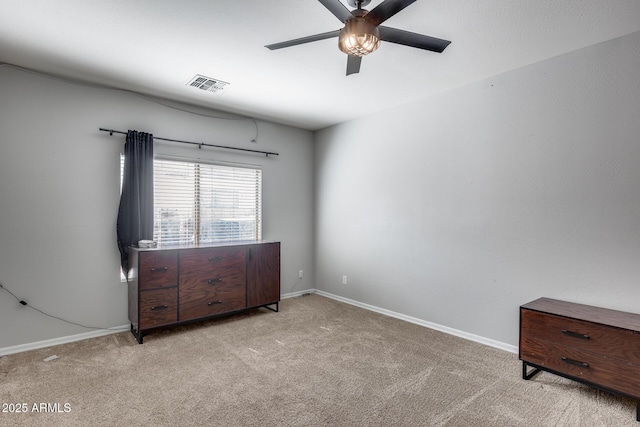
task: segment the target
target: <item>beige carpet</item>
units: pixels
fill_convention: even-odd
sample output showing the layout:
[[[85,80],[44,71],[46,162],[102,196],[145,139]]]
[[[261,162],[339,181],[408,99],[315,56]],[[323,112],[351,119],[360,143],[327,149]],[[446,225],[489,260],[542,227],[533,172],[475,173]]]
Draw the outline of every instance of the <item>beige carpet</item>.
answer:
[[[282,300],[280,314],[261,309],[245,314],[167,330],[147,336],[140,346],[128,332],[0,358],[0,399],[5,410],[8,404],[27,403],[28,413],[0,412],[0,425],[67,426],[527,426],[635,426],[635,401],[613,396],[543,372],[530,382],[521,379],[521,366],[516,355],[314,295]],[[33,405],[43,403],[60,412],[33,412]],[[59,358],[46,362],[42,360],[55,354]]]

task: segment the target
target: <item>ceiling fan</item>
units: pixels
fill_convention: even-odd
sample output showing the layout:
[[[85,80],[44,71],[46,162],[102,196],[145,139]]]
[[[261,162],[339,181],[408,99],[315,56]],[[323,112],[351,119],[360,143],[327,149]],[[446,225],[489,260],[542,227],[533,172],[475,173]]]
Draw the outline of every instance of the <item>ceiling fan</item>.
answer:
[[[346,76],[359,72],[361,63],[362,57],[376,50],[379,46],[381,41],[385,41],[440,53],[451,43],[450,41],[379,25],[417,0],[386,0],[370,11],[361,8],[369,4],[371,0],[347,0],[350,5],[357,8],[350,12],[339,0],[317,0],[346,25],[341,29],[264,46],[271,50],[279,49],[335,37],[339,38],[338,45],[340,50],[348,55]]]

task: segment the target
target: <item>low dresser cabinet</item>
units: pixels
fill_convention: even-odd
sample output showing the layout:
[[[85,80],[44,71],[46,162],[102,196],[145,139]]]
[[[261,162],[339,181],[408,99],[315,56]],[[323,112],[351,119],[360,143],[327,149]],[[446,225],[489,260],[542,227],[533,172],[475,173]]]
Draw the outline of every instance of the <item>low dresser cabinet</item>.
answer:
[[[519,357],[522,362],[522,378],[528,380],[541,371],[545,371],[568,378],[605,391],[629,397],[640,401],[640,315],[546,298],[541,298],[520,307],[520,324]],[[636,419],[640,422],[640,402],[636,411]]]
[[[128,309],[132,332],[141,345],[144,334],[155,328],[195,321],[257,307],[265,307],[277,312],[280,299],[280,242],[255,242],[196,247],[166,249],[154,248],[130,248],[129,255]]]

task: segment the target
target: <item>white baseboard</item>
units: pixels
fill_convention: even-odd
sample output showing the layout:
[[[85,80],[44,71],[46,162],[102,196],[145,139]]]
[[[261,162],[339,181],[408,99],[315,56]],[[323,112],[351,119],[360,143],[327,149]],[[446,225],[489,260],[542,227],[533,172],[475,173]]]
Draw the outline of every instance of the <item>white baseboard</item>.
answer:
[[[436,330],[492,347],[517,354],[518,352],[518,347],[484,337],[462,331],[399,313],[384,309],[371,305],[363,303],[319,290],[313,290],[319,295],[324,296],[342,302],[405,321]]]
[[[62,344],[98,337],[130,330],[130,325],[125,325],[108,329],[103,329],[90,332],[67,336],[46,340],[29,343],[10,347],[0,348],[0,357],[11,354],[32,350],[55,346]]]
[[[301,296],[307,294],[315,293],[317,291],[314,289],[308,289],[306,290],[302,290],[294,292],[283,294],[281,294],[281,299],[285,299],[290,298]]]
[[[282,299],[286,299],[301,296],[301,295],[313,293],[345,303],[365,309],[412,323],[456,336],[516,354],[518,353],[518,347],[441,325],[371,305],[363,303],[316,289],[308,289],[280,295]],[[25,344],[10,347],[0,348],[0,356],[1,356],[53,346],[130,330],[130,325],[124,325],[122,326],[52,339]]]

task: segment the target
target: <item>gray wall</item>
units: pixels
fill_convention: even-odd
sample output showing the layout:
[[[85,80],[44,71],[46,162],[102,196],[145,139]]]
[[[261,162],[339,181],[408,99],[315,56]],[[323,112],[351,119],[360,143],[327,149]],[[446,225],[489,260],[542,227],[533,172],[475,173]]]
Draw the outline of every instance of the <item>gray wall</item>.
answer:
[[[640,313],[640,48],[640,33],[635,33],[380,113],[319,131],[316,138],[316,287],[330,293],[511,345],[517,345],[519,305],[543,296]],[[348,275],[348,285],[342,285],[342,275]]]
[[[124,142],[124,135],[112,136],[98,131],[99,127],[148,131],[158,136],[280,152],[278,157],[251,155],[157,143],[155,152],[261,165],[263,170],[263,239],[282,241],[282,294],[313,287],[312,209],[313,205],[313,136],[311,132],[265,122],[258,122],[259,134],[257,145],[250,142],[256,131],[251,121],[220,120],[184,113],[124,92],[85,87],[25,72],[6,66],[0,67],[0,281],[20,298],[46,312],[83,324],[112,327],[128,324],[126,284],[119,280],[119,257],[115,241],[115,224],[119,200],[120,166],[119,156]],[[84,333],[89,330],[51,319],[20,305],[5,292],[0,292],[0,349],[13,346]],[[305,278],[298,280],[299,269],[305,270]],[[225,116],[213,111],[197,110],[202,113]]]
[[[137,129],[163,136],[281,152],[279,157],[248,156],[208,150],[197,151],[199,157],[261,165],[264,172],[264,239],[282,240],[282,293],[315,287],[337,295],[512,345],[517,345],[517,306],[542,295],[636,312],[640,298],[640,142],[640,79],[640,32],[318,132],[314,153],[312,132],[259,121],[259,144],[247,142],[255,135],[252,122],[216,120],[180,112],[127,93],[79,86],[0,66],[0,281],[35,307],[77,322],[102,326],[126,325],[126,285],[119,282],[115,229],[119,192],[119,157],[124,137],[110,137],[97,128]],[[88,330],[53,320],[21,306],[4,292],[0,292],[0,348],[83,333]],[[158,151],[192,157],[194,149],[159,143]],[[305,269],[305,278],[297,280],[298,269]],[[342,275],[348,275],[348,285],[342,285]]]

